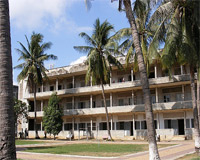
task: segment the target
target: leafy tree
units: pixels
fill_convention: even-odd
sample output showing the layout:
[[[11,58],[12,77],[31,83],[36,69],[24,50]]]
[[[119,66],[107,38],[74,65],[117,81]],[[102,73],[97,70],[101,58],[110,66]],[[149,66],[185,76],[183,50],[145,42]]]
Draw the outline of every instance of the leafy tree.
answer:
[[[7,0],[0,0],[0,36],[0,74],[0,127],[0,159],[9,160],[16,160],[15,136],[14,117],[13,104],[13,91],[12,64],[11,49],[10,28],[9,6],[9,1]]]
[[[91,37],[87,34],[83,32],[79,34],[85,41],[88,45],[89,46],[74,46],[74,50],[75,49],[80,52],[87,53],[87,58],[86,62],[87,66],[86,81],[87,84],[91,79],[90,79],[92,76],[92,83],[95,84],[100,84],[102,88],[102,93],[103,99],[106,115],[107,125],[108,135],[108,139],[112,139],[110,131],[109,123],[109,119],[104,90],[104,84],[110,83],[109,82],[110,78],[110,74],[112,69],[111,65],[116,66],[120,69],[122,69],[122,64],[121,66],[120,62],[112,55],[117,52],[116,47],[117,46],[112,36],[110,36],[111,30],[112,32],[114,28],[109,22],[105,21],[101,24],[99,19],[96,19],[92,36]]]
[[[21,101],[22,100],[14,99],[14,112],[15,122],[16,124],[21,123],[22,118],[23,119],[26,119],[27,121],[28,117],[28,111],[29,107],[27,107],[26,103]]]
[[[62,129],[63,119],[62,121],[63,112],[62,108],[59,105],[59,103],[60,99],[58,98],[56,93],[53,93],[50,98],[48,104],[48,106],[44,108],[44,114],[43,121],[44,131],[45,129],[46,133],[52,134],[54,135],[54,139],[55,141],[55,136],[59,134],[59,133]]]
[[[167,30],[167,35],[165,45],[163,50],[162,61],[163,65],[170,70],[173,65],[178,62],[183,65],[188,64],[190,67],[190,74],[191,90],[193,110],[194,122],[194,132],[195,146],[196,152],[200,152],[200,132],[199,123],[197,103],[198,105],[200,101],[197,101],[196,96],[199,100],[199,87],[196,95],[196,89],[194,72],[196,67],[198,68],[198,85],[199,83],[200,72],[199,67],[200,61],[199,57],[200,57],[199,43],[200,43],[199,39],[200,35],[199,11],[200,1],[179,0],[177,1],[171,1],[166,4],[171,4],[172,8],[168,7],[172,12],[169,23],[169,26]]]
[[[21,47],[21,49],[16,49],[19,54],[20,54],[20,58],[17,60],[23,60],[24,62],[14,67],[15,68],[22,69],[22,70],[18,76],[18,81],[24,80],[27,79],[27,84],[34,94],[34,110],[35,114],[34,121],[35,134],[35,138],[39,138],[37,129],[36,124],[37,111],[36,110],[36,92],[37,86],[42,84],[43,80],[43,79],[47,79],[46,70],[47,72],[47,70],[44,65],[44,61],[47,61],[53,59],[53,60],[57,59],[57,57],[51,54],[45,54],[46,50],[50,49],[51,45],[53,45],[49,42],[47,43],[43,43],[43,35],[36,33],[32,32],[34,33],[31,36],[31,41],[28,40],[27,36],[25,36],[27,43],[27,49],[20,41],[19,43]]]

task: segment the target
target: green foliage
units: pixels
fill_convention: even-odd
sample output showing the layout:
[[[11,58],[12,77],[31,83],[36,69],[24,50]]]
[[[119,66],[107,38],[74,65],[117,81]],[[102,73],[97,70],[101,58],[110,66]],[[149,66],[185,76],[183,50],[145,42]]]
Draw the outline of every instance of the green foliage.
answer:
[[[36,33],[32,32],[34,33],[31,36],[31,41],[28,40],[27,36],[25,36],[27,43],[27,47],[25,47],[20,41],[19,43],[21,47],[21,49],[16,49],[20,56],[18,60],[18,61],[23,60],[24,62],[14,67],[15,68],[22,69],[22,70],[18,76],[18,81],[23,80],[26,78],[28,78],[28,85],[32,87],[36,84],[41,84],[43,79],[42,78],[42,77],[47,78],[47,74],[44,72],[48,70],[44,67],[44,61],[50,60],[53,59],[53,60],[57,59],[57,57],[51,54],[45,54],[46,50],[50,49],[51,45],[53,45],[49,42],[47,43],[43,43],[43,35]]]
[[[27,106],[25,102],[23,102],[20,100],[14,99],[14,111],[15,123],[21,123],[22,118],[23,119],[27,119],[26,120],[28,119],[28,114],[29,106]]]
[[[74,46],[74,47],[77,51],[82,52],[87,54],[87,58],[86,63],[88,67],[86,77],[86,83],[90,82],[90,77],[92,77],[92,83],[95,84],[100,84],[102,81],[104,84],[109,82],[111,69],[111,65],[117,66],[118,68],[122,69],[122,65],[120,63],[113,54],[117,54],[117,44],[114,40],[112,36],[110,36],[110,34],[114,29],[114,28],[109,22],[105,21],[101,24],[99,18],[95,21],[93,33],[91,37],[85,33],[83,32],[79,34],[85,41],[88,46]]]
[[[62,108],[59,105],[59,103],[60,99],[58,98],[56,93],[53,93],[50,98],[47,107],[44,107],[44,112],[43,123],[44,129],[47,133],[55,135],[54,136],[54,137],[59,134],[59,133],[62,129],[63,119],[62,121],[63,112]]]

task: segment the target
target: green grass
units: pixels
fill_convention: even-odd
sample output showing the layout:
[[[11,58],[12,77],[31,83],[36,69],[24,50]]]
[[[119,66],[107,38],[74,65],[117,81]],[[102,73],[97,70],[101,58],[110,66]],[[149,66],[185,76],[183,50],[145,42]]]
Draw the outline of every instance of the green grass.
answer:
[[[200,160],[200,156],[199,156],[195,153],[191,154],[189,154],[185,156],[178,159],[176,160]]]
[[[118,156],[133,153],[144,151],[148,150],[148,145],[144,144],[71,144],[67,145],[50,147],[43,147],[33,148],[29,148],[25,151],[30,152],[43,153],[62,154],[76,155],[93,156]],[[163,145],[159,145],[159,147],[166,147],[171,145],[167,145],[161,144]]]
[[[41,144],[46,142],[43,141],[35,141],[31,140],[33,141],[29,140],[16,140],[15,143],[16,141],[16,145],[26,145],[37,144]]]

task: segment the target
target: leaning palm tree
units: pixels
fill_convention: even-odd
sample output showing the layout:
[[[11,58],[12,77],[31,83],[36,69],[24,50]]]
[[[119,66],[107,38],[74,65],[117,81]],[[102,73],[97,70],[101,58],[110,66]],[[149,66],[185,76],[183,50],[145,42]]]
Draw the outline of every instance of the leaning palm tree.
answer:
[[[117,67],[121,69],[123,67],[120,63],[113,55],[116,51],[116,44],[110,36],[111,30],[112,32],[114,28],[109,22],[105,21],[101,24],[99,19],[97,19],[94,25],[94,29],[93,33],[91,37],[87,34],[83,32],[79,34],[82,38],[84,38],[88,46],[74,46],[74,47],[77,51],[87,53],[87,57],[86,64],[87,65],[86,82],[87,84],[91,79],[92,76],[92,83],[95,84],[100,84],[102,88],[102,94],[106,115],[107,124],[108,138],[110,140],[112,140],[111,134],[110,132],[109,119],[107,106],[105,96],[104,88],[104,84],[108,83],[110,79],[110,74],[112,69],[112,65]]]
[[[0,38],[0,73],[1,71],[0,78],[0,130],[0,159],[11,160],[16,160],[15,138],[14,116],[13,105],[13,100],[12,102],[13,96],[12,66],[11,47],[10,30],[9,9],[9,5],[8,0],[0,0],[0,32],[1,37]]]
[[[195,80],[194,72],[196,67],[198,67],[200,62],[199,61],[200,54],[199,47],[199,40],[200,30],[199,19],[198,14],[196,14],[199,9],[200,2],[196,1],[186,1],[181,0],[177,1],[172,1],[173,9],[172,7],[173,12],[167,32],[167,35],[164,50],[163,48],[162,62],[164,66],[170,70],[173,65],[177,62],[183,65],[186,64],[190,66],[190,78],[191,86],[192,104],[193,108],[194,126],[194,130],[195,148],[196,152],[200,153],[200,132],[198,116],[197,99]],[[198,82],[200,74],[198,68]]]
[[[27,36],[25,36],[27,43],[27,49],[20,41],[19,43],[21,47],[21,49],[16,49],[20,56],[19,60],[23,60],[24,62],[14,67],[15,68],[22,69],[22,70],[18,76],[18,81],[21,81],[27,79],[27,84],[34,94],[34,110],[35,114],[34,121],[35,134],[35,138],[39,138],[37,129],[36,120],[37,116],[36,103],[36,92],[37,86],[42,84],[43,80],[43,79],[47,79],[46,70],[47,72],[47,70],[44,65],[44,61],[46,61],[52,59],[54,60],[58,58],[57,57],[51,54],[47,54],[45,53],[48,48],[49,50],[52,44],[50,42],[46,43],[43,43],[43,35],[37,33],[33,33],[31,36],[31,41],[28,40]]]

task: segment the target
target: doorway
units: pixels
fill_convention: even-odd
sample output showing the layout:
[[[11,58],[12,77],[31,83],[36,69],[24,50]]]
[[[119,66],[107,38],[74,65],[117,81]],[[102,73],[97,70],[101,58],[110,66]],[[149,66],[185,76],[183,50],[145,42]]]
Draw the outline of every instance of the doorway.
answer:
[[[178,134],[180,135],[184,135],[185,134],[184,125],[184,119],[178,119]]]

